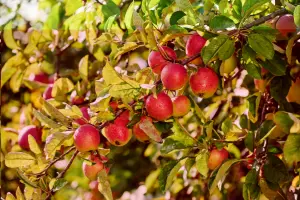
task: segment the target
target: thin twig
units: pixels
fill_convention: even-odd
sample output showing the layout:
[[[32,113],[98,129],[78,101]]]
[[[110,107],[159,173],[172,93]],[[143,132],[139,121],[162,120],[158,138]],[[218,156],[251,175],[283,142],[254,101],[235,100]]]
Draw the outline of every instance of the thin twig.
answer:
[[[72,147],[66,151],[66,152],[62,154],[57,158],[51,162],[49,164],[44,170],[38,173],[34,174],[35,175],[39,176],[42,175],[48,171],[48,169],[58,161],[60,160],[65,156],[76,148],[74,145],[73,147]]]
[[[289,12],[284,8],[281,9],[276,11],[266,16],[260,18],[242,27],[242,29],[248,29],[252,27],[263,23],[280,15],[286,14]]]

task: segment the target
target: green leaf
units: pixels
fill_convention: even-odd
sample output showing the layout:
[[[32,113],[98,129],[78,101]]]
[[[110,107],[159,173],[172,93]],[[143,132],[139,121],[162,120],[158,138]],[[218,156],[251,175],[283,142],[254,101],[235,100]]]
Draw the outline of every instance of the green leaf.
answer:
[[[276,36],[278,32],[275,28],[274,30],[273,28],[266,25],[258,25],[260,26],[255,26],[251,28],[253,31],[254,32],[262,35],[272,42],[273,41],[276,39]]]
[[[35,139],[32,135],[28,135],[28,140],[29,146],[31,151],[36,154],[40,154],[42,153],[40,148]]]
[[[173,13],[170,19],[170,25],[174,25],[177,24],[178,20],[179,20],[186,15],[184,12],[180,11],[177,11]]]
[[[260,6],[269,1],[271,0],[246,0],[244,4],[243,5],[242,10],[242,14],[243,18],[247,18],[250,14]]]
[[[61,189],[67,184],[68,184],[68,181],[64,180],[66,179],[61,178],[59,179],[58,179],[55,181],[53,186],[52,191],[55,192]]]
[[[240,161],[239,159],[233,159],[229,160],[222,164],[218,171],[216,176],[209,189],[210,190],[210,194],[212,194],[217,187],[217,186],[222,185],[223,182],[228,173],[228,171],[232,165]]]
[[[21,64],[25,63],[26,61],[22,53],[18,53],[18,54],[12,57],[8,60],[6,62],[1,70],[1,89],[5,83],[17,72],[18,68]]]
[[[108,177],[105,169],[101,170],[98,174],[98,189],[105,198],[107,200],[113,200],[112,190],[111,189]]]
[[[127,10],[124,18],[124,22],[128,32],[128,34],[132,33],[134,29],[133,28],[133,16],[134,6],[135,2],[133,0],[132,2],[129,6]]]
[[[243,189],[243,197],[245,200],[256,199],[258,196],[260,192],[260,189],[258,185],[258,174],[255,169],[253,169],[249,171],[246,177],[245,184],[244,182]]]
[[[6,195],[6,196],[5,200],[16,200],[16,199],[9,191]]]
[[[103,76],[104,79],[106,84],[108,85],[112,85],[117,84],[124,82],[119,75],[110,64],[107,60],[105,67],[104,67],[102,72]]]
[[[199,18],[193,9],[193,7],[190,1],[188,0],[175,0],[176,6],[178,9],[186,13],[187,17],[187,19],[186,23],[190,25],[195,25],[197,23],[197,19],[199,22]]]
[[[267,160],[265,164],[263,166],[264,177],[268,182],[275,183],[281,183],[286,180],[287,180],[288,176],[288,172],[283,161],[276,156],[271,154],[268,154]]]
[[[249,131],[244,141],[246,147],[252,152],[254,151],[254,133],[251,131]]]
[[[15,40],[13,36],[12,27],[12,21],[11,21],[5,25],[3,34],[3,38],[6,46],[11,49],[18,49],[19,47]]]
[[[53,159],[55,155],[57,149],[61,149],[60,148],[65,141],[71,138],[72,138],[73,135],[72,132],[57,132],[52,134],[47,137],[45,147],[44,149],[47,159]]]
[[[105,5],[102,6],[102,12],[104,16],[104,21],[108,20],[109,17],[114,16],[119,16],[120,14],[120,9],[112,0],[108,0]]]
[[[209,171],[208,164],[208,153],[206,151],[202,151],[197,155],[196,160],[196,167],[199,173],[202,175],[203,175],[206,179]]]
[[[158,178],[159,186],[160,184],[160,189],[163,193],[164,192],[170,187],[172,183],[174,178],[179,170],[186,160],[185,158],[184,160],[178,161],[173,160],[169,161],[161,167],[160,173]]]
[[[249,110],[248,116],[250,120],[254,123],[258,120],[258,110],[261,97],[261,94],[260,93],[256,93],[252,95],[247,98],[247,106]]]
[[[27,153],[23,152],[9,152],[5,157],[5,165],[10,168],[15,168],[27,166],[35,163],[36,161],[36,159],[31,155]]]
[[[37,184],[31,181],[31,179],[30,181],[28,177],[24,175],[24,172],[20,171],[22,170],[16,169],[17,174],[20,179],[21,180],[27,185],[25,186],[30,186],[30,188],[38,188]],[[24,190],[24,191],[26,198],[27,199],[28,199],[26,195],[27,195],[26,190]]]
[[[55,99],[59,100],[61,97],[63,101],[64,100],[66,96],[66,94],[70,92],[74,89],[74,85],[70,79],[66,78],[60,78],[56,80],[53,86],[52,92],[52,96],[56,98]]]
[[[251,63],[244,65],[244,67],[250,76],[256,79],[260,79],[262,78],[261,73],[261,68],[252,63]]]
[[[162,154],[166,154],[174,150],[179,149],[183,149],[191,147],[193,147],[195,142],[194,141],[190,135],[189,137],[189,133],[184,130],[177,121],[175,121],[173,122],[173,126],[171,129],[173,133],[174,134],[166,138],[161,149]]]
[[[287,64],[286,61],[282,60],[281,57],[276,54],[272,60],[261,61],[261,63],[262,67],[266,69],[271,73],[276,76],[282,76],[286,74],[286,68]]]
[[[271,120],[265,120],[261,125],[259,128],[259,137],[256,139],[260,139],[264,137],[265,137],[265,136],[275,125],[273,121]]]
[[[242,4],[241,0],[234,0],[234,3],[232,5],[232,13],[235,18],[239,20],[241,19],[242,8]]]
[[[106,21],[104,25],[104,30],[107,32],[109,32],[112,26],[116,19],[117,15],[113,15],[109,17]]]
[[[24,72],[23,70],[19,69],[18,69],[16,73],[15,72],[11,78],[10,83],[10,87],[14,93],[19,92],[19,90],[21,86],[23,80]]]
[[[43,106],[43,109],[52,117],[60,122],[66,126],[69,126],[71,122],[69,118],[65,117],[60,111],[45,100],[42,98],[40,98],[41,102]]]
[[[299,5],[295,7],[294,12],[294,21],[298,28],[299,26],[300,28],[300,5]]]
[[[287,76],[279,76],[275,77],[271,80],[270,87],[271,96],[280,104],[282,102],[287,101],[286,98],[287,95],[289,91],[291,85],[291,81],[290,77],[286,75]]]
[[[80,0],[66,0],[65,3],[65,8],[66,12],[65,15],[68,16],[73,15],[71,14],[75,13],[76,10],[82,6],[82,1]]]
[[[51,9],[51,11],[45,23],[45,27],[49,29],[51,29],[58,30],[59,28],[60,23],[63,13],[63,11],[61,3],[58,3],[54,5]]]
[[[17,200],[25,200],[25,198],[19,186],[16,191],[16,194]]]
[[[276,112],[273,118],[273,120],[280,128],[280,129],[286,133],[290,133],[290,130],[294,123],[294,121],[290,118],[289,113],[281,111],[277,111],[279,112]]]
[[[227,118],[222,124],[221,126],[221,130],[226,134],[229,132],[233,125],[232,122],[233,121],[229,118]]]
[[[89,55],[84,56],[80,61],[79,64],[79,73],[82,79],[84,80],[88,80],[88,65]]]
[[[296,163],[300,161],[300,134],[290,134],[287,139],[284,145],[283,151],[284,157],[286,162],[291,165],[291,164]]]
[[[218,55],[221,60],[225,60],[227,59],[233,54],[234,50],[234,43],[228,36],[224,35],[220,35],[209,40],[209,44],[202,49],[201,53],[203,60],[204,63],[206,64],[214,57]]]
[[[50,128],[57,128],[61,127],[61,125],[54,121],[49,118],[43,114],[41,112],[34,109],[33,110],[33,114],[40,122],[45,124]]]
[[[260,179],[259,180],[259,185],[261,189],[262,194],[268,199],[273,200],[285,200],[284,195],[286,194],[281,194],[283,193],[279,190],[277,190],[273,188],[270,187],[271,184],[268,182],[263,178],[262,178]]]
[[[217,16],[216,16],[210,20],[209,24],[210,28],[211,28],[217,31],[219,30],[223,30],[229,28],[234,28],[235,26],[234,22],[229,18],[225,16],[221,15]]]
[[[260,34],[256,33],[252,33],[248,35],[248,41],[251,48],[257,53],[267,58],[268,59],[272,59],[274,56],[274,49],[272,44],[267,38]]]
[[[158,131],[151,121],[147,119],[144,120],[139,123],[139,128],[145,132],[150,138],[156,142],[162,142],[162,139],[159,132]]]

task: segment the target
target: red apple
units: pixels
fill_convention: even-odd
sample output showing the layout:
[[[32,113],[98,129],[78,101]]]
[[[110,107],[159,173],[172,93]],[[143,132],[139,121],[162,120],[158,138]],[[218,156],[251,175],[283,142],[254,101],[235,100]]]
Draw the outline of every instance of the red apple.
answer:
[[[146,109],[149,115],[155,119],[161,121],[163,121],[171,117],[173,113],[173,107],[172,102],[169,96],[163,92],[159,92],[161,93],[157,94],[157,98],[155,98],[153,94],[148,97],[145,104],[146,105]]]
[[[84,97],[80,96],[78,96],[76,90],[75,90],[71,93],[70,98],[71,104],[75,105],[79,105],[84,103]]]
[[[140,122],[138,122],[138,123],[134,125],[133,130],[133,134],[135,135],[136,139],[142,142],[146,142],[150,140],[149,136],[139,127],[139,124],[145,120],[151,121],[152,123],[152,119],[151,118],[146,116],[142,116]]]
[[[95,180],[97,179],[97,175],[101,170],[105,169],[105,168],[102,162],[98,157],[94,156],[90,156],[89,159],[90,160],[94,163],[96,164],[92,165],[88,165],[85,161],[82,166],[84,175],[89,179],[91,180]]]
[[[45,90],[43,94],[43,98],[46,100],[53,98],[52,93],[53,85],[51,84],[49,85],[48,86]]]
[[[173,100],[173,116],[176,117],[180,117],[185,115],[189,112],[191,107],[191,103],[189,99],[187,99],[189,98],[183,95],[180,96],[176,97]]]
[[[90,117],[88,111],[88,107],[81,107],[80,109],[82,113],[83,117],[75,120],[75,122],[81,125],[86,124],[87,124],[90,119]]]
[[[86,125],[82,125],[78,128],[76,130],[74,134],[74,142],[76,147],[78,151],[83,152],[89,151],[92,150],[97,150],[100,143],[100,137],[99,132],[94,126],[89,124],[84,124]]]
[[[127,110],[123,112],[120,114],[121,115],[117,117],[114,122],[116,125],[127,126],[127,125],[130,121],[130,114],[129,110]]]
[[[148,63],[149,65],[152,69],[154,73],[159,74],[160,74],[162,70],[169,62],[163,57],[159,51],[152,51],[149,56],[148,59]],[[171,59],[176,60],[177,57],[175,51],[172,49],[166,46],[162,46],[161,49],[161,51],[166,53],[165,57],[166,56],[167,56]]]
[[[168,63],[163,69],[161,73],[161,78],[162,82],[166,89],[173,90],[177,90],[181,88],[187,83],[188,79],[188,75],[187,71],[184,67],[183,65],[172,63]]]
[[[284,36],[288,36],[289,33],[293,33],[296,32],[296,28],[297,28],[295,24],[293,15],[289,14],[288,14],[281,16],[276,23],[276,29]]]
[[[34,81],[47,84],[49,83],[48,75],[44,73],[41,73],[37,74],[31,73],[29,77],[30,82],[31,81]]]
[[[127,144],[130,140],[132,136],[132,131],[126,127],[125,126],[112,123],[102,129],[102,133],[107,139],[110,143],[116,146],[123,146]]]
[[[29,125],[31,126],[27,126],[21,129],[20,133],[19,131],[18,143],[21,148],[25,150],[29,150],[30,149],[28,140],[28,136],[31,135],[33,136],[37,143],[37,144],[41,144],[42,142],[41,135],[42,137],[42,130],[37,127],[33,125]]]
[[[186,53],[188,56],[192,56],[196,54],[200,54],[200,53],[202,49],[205,45],[206,41],[206,39],[205,39],[198,34],[196,32],[195,34],[191,35],[188,40],[186,44]]]
[[[229,155],[227,150],[223,148],[221,150],[215,149],[212,150],[209,157],[208,162],[208,168],[212,170],[216,169],[217,167],[221,165],[223,161],[227,159]]]
[[[199,68],[197,72],[190,77],[190,86],[192,90],[195,94],[199,94],[202,95],[203,98],[208,98],[212,96],[216,91],[218,87],[219,80],[217,75],[212,69],[208,68]]]

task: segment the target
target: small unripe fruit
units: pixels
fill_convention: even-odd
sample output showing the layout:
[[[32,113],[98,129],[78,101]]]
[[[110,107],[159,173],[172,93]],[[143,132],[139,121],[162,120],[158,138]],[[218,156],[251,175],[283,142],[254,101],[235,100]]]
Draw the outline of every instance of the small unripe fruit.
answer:
[[[276,28],[283,36],[287,36],[289,33],[293,33],[296,32],[296,26],[294,22],[294,18],[293,15],[289,14],[288,14],[281,16],[276,23]]]
[[[134,125],[133,129],[133,133],[137,139],[138,140],[142,142],[145,142],[150,140],[149,136],[139,127],[139,124],[145,120],[147,120],[151,122],[152,122],[152,119],[150,117],[145,116],[141,117],[140,123],[139,121],[138,123]]]
[[[180,96],[176,97],[173,100],[173,116],[176,117],[180,117],[185,115],[189,112],[191,107],[191,103],[189,99],[187,99],[189,98],[183,95]]]
[[[163,121],[171,117],[173,113],[173,107],[172,102],[169,96],[163,92],[162,92],[158,94],[156,99],[153,94],[148,97],[145,104],[146,105],[146,109],[149,115],[153,118],[160,121]]]
[[[44,73],[41,73],[37,74],[31,73],[28,79],[31,81],[34,81],[42,83],[48,84],[49,82],[48,76]]]
[[[235,55],[232,55],[231,57],[223,61],[220,67],[220,75],[222,76],[230,74],[235,69],[237,65],[237,59]]]
[[[74,134],[74,143],[78,151],[83,152],[89,151],[92,150],[97,150],[100,143],[100,138],[99,131],[93,126],[89,124],[85,124],[76,129],[75,133]]]
[[[102,129],[102,133],[107,139],[110,143],[116,146],[123,146],[127,144],[130,140],[132,136],[132,131],[126,127],[122,125],[113,124],[109,124],[109,125]]]
[[[88,165],[85,161],[82,166],[83,172],[86,177],[91,180],[95,180],[97,179],[97,175],[101,170],[105,169],[105,168],[102,162],[99,158],[94,156],[90,156],[89,160],[90,159],[93,163],[96,163],[93,165]]]
[[[217,75],[212,69],[208,68],[199,68],[199,70],[194,74],[190,77],[190,86],[192,90],[195,94],[199,94],[202,95],[203,98],[208,98],[212,96],[216,91],[218,87],[219,80]]]
[[[162,82],[166,89],[173,90],[177,90],[181,88],[187,83],[188,79],[188,75],[187,71],[184,67],[183,65],[172,63],[168,63],[163,69],[161,73],[161,78]]]
[[[163,57],[159,51],[152,51],[149,55],[148,59],[148,63],[149,65],[152,69],[154,73],[159,74],[160,74],[162,70],[169,62]],[[162,51],[163,51],[167,54],[170,59],[176,60],[177,57],[175,51],[172,49],[166,46],[162,46]]]
[[[35,126],[34,125],[30,125],[23,128],[22,129],[19,133],[18,139],[18,143],[21,148],[25,150],[29,150],[30,149],[28,140],[28,136],[31,135],[33,136],[37,143],[37,144],[41,144],[42,142],[41,138],[42,134],[41,130]]]
[[[206,39],[205,39],[198,34],[196,32],[195,34],[191,35],[188,40],[186,44],[186,53],[188,56],[192,56],[196,54],[200,54],[200,53],[202,49],[205,45],[206,41]]]
[[[212,150],[209,157],[208,162],[208,168],[212,170],[216,169],[218,166],[222,164],[222,162],[228,158],[228,153],[226,149],[222,148],[221,150],[215,149]]]
[[[288,97],[286,97],[289,102],[294,102],[298,104],[300,104],[300,78],[299,78],[294,82],[292,82],[292,84],[289,90],[289,92],[287,96]]]
[[[75,120],[75,122],[81,125],[87,124],[90,119],[89,113],[88,112],[88,108],[86,107],[81,107],[80,109],[82,113],[83,117]]]
[[[129,110],[124,111],[122,114],[115,119],[114,124],[123,126],[127,126],[127,125],[130,121],[130,114]]]
[[[53,98],[52,95],[52,93],[53,85],[48,85],[48,86],[45,90],[43,94],[43,98],[46,100]]]

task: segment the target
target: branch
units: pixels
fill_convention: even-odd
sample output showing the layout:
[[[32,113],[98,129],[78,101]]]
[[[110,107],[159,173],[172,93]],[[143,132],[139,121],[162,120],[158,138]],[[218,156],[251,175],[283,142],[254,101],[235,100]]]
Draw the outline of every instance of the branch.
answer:
[[[51,162],[49,164],[44,170],[38,173],[37,173],[33,175],[41,176],[39,175],[44,175],[44,173],[46,173],[50,167],[56,163],[56,162],[60,160],[65,156],[76,148],[74,145],[73,147],[72,147],[66,151],[66,152],[62,154],[57,158]]]
[[[280,15],[286,14],[289,12],[284,8],[281,9],[276,11],[266,16],[260,18],[242,27],[242,29],[248,29],[252,27],[263,23]]]
[[[79,152],[77,149],[72,156],[68,164],[64,170],[55,178],[58,179],[62,178],[68,169],[69,169],[73,162]],[[44,199],[46,200],[50,200],[52,195],[54,194],[54,191],[52,190],[50,190],[46,198]]]
[[[196,54],[183,60],[179,61],[176,61],[179,63],[183,65],[185,65],[189,63],[199,57],[201,57],[201,56],[200,52],[199,54]]]

